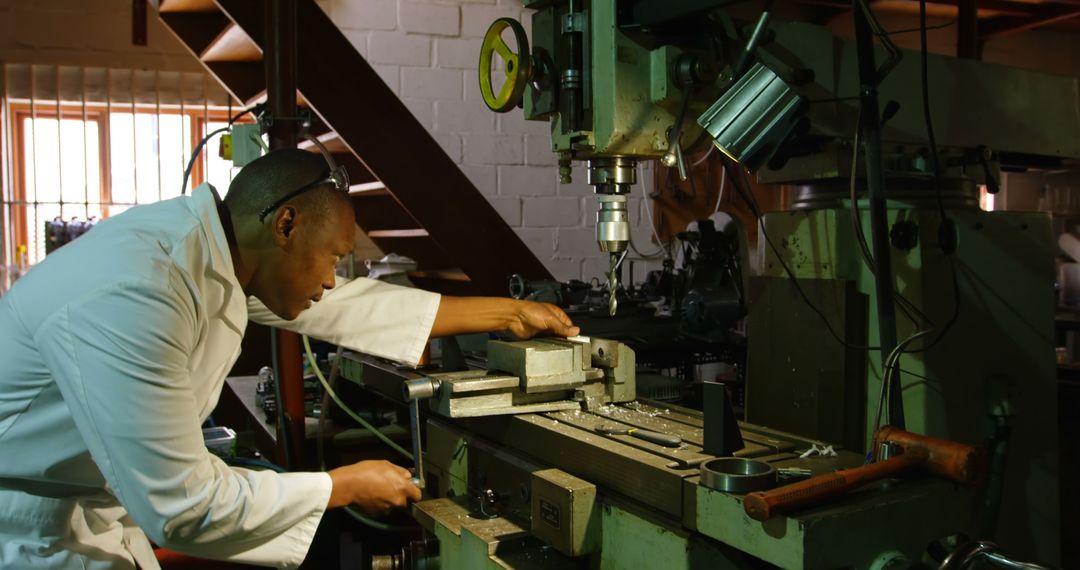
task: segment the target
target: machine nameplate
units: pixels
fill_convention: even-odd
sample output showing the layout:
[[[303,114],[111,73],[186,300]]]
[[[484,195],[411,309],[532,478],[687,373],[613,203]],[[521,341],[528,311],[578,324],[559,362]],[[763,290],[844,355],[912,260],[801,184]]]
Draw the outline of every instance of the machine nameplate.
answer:
[[[561,514],[559,506],[543,499],[540,499],[540,514],[543,521],[556,529],[561,529]]]

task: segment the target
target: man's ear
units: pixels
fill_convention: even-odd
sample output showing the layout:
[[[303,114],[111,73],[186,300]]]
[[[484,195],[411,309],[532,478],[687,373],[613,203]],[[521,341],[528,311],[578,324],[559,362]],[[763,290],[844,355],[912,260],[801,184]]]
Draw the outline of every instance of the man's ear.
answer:
[[[297,216],[297,211],[295,207],[291,205],[285,205],[279,209],[274,218],[273,227],[273,235],[275,243],[280,247],[285,247],[291,242],[296,228]]]

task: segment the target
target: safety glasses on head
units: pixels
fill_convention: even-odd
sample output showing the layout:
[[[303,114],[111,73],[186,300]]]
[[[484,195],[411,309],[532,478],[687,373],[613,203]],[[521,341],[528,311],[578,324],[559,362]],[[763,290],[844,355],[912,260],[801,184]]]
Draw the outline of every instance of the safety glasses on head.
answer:
[[[325,146],[315,137],[309,134],[304,134],[305,138],[313,143],[320,151],[327,163],[328,168],[313,181],[297,189],[286,194],[259,212],[258,220],[262,223],[269,214],[288,201],[310,190],[329,184],[333,185],[334,189],[347,195],[350,187],[347,170],[342,166],[338,166]]]

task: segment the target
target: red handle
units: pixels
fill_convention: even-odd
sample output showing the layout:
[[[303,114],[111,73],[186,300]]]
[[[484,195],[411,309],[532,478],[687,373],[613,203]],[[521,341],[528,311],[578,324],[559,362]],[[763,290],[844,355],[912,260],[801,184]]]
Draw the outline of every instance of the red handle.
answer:
[[[824,500],[844,493],[873,481],[900,474],[926,461],[926,454],[917,452],[903,454],[885,461],[850,469],[817,476],[803,481],[776,488],[768,491],[749,493],[743,499],[745,512],[753,519],[761,521],[767,520],[775,514],[819,503]]]

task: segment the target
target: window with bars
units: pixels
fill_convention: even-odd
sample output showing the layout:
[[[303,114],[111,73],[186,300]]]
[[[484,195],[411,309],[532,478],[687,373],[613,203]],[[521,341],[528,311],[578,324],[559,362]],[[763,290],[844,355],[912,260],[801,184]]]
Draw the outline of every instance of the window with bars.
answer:
[[[200,74],[170,74],[140,71],[6,65],[3,70],[4,187],[0,226],[3,235],[1,264],[15,264],[18,251],[25,250],[25,262],[32,265],[46,256],[46,226],[55,219],[80,222],[114,216],[133,206],[180,196],[184,170],[194,148],[205,134],[225,125],[232,111],[227,96]],[[218,157],[219,134],[208,142],[191,175],[187,190],[206,180],[224,193],[234,173],[230,162]]]

